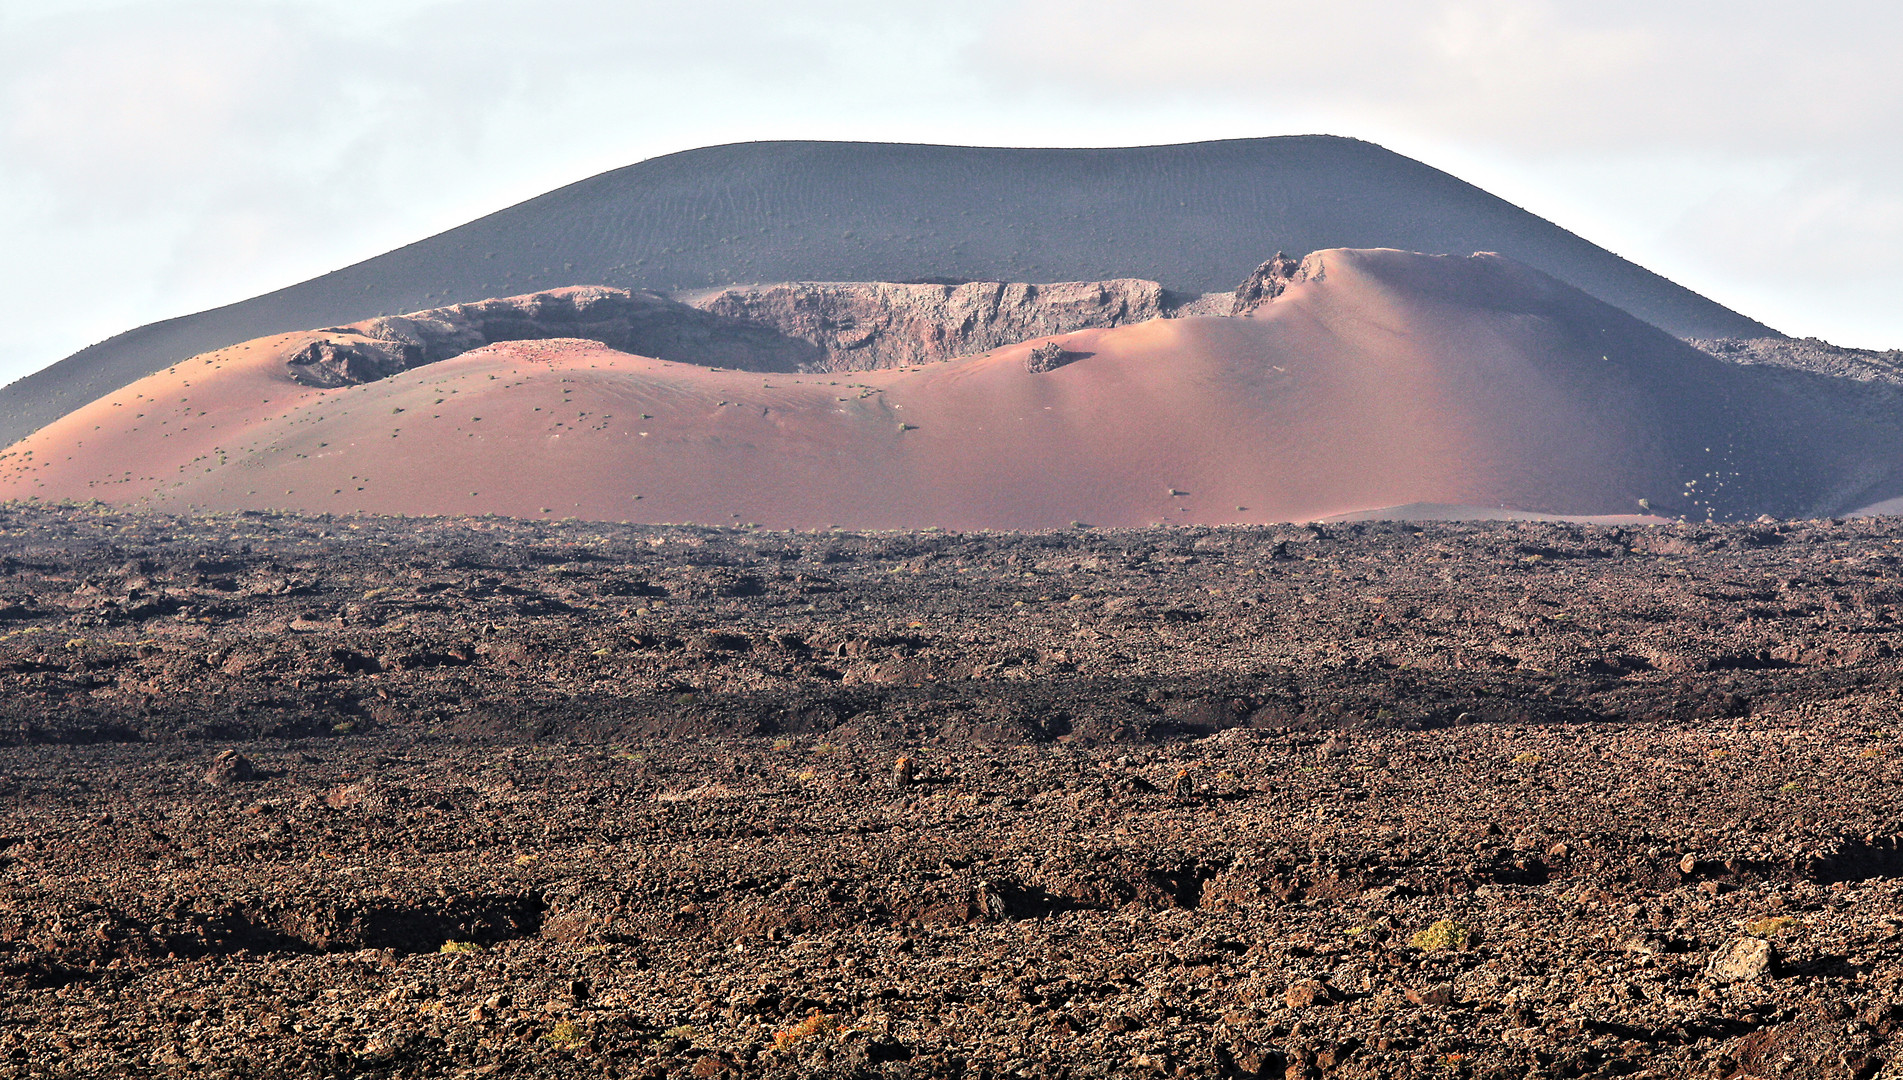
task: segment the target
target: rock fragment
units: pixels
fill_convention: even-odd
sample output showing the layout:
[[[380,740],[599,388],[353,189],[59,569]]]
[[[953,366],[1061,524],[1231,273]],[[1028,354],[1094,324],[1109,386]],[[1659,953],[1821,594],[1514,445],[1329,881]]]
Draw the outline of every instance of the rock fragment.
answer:
[[[1079,357],[1068,352],[1056,342],[1045,342],[1033,348],[1026,359],[1026,369],[1033,374],[1046,373],[1073,361]]]
[[[974,907],[978,916],[982,920],[993,922],[1004,922],[1009,916],[1009,908],[1006,900],[997,887],[992,883],[987,882],[979,886],[974,893]]]
[[[1418,1006],[1442,1006],[1451,1005],[1454,1001],[1454,994],[1451,986],[1447,984],[1437,984],[1432,986],[1407,990],[1404,995],[1407,1001]]]
[[[234,750],[225,750],[216,755],[203,777],[205,783],[214,787],[222,787],[237,783],[252,782],[258,778],[255,768],[246,757]]]
[[[1185,800],[1194,797],[1194,782],[1189,769],[1183,769],[1178,771],[1173,780],[1171,790],[1175,798]]]
[[[384,804],[383,796],[368,783],[360,781],[351,783],[335,785],[325,793],[323,800],[324,805],[333,810],[346,810],[357,809],[372,810],[381,808]]]
[[[1299,981],[1290,985],[1285,992],[1285,1002],[1289,1008],[1294,1009],[1333,1004],[1338,1000],[1338,996],[1334,990],[1325,983],[1319,980],[1310,979]]]
[[[1738,982],[1755,981],[1773,974],[1778,960],[1775,946],[1767,940],[1755,937],[1741,937],[1730,940],[1713,955],[1707,966],[1707,974],[1713,979],[1724,982]]]

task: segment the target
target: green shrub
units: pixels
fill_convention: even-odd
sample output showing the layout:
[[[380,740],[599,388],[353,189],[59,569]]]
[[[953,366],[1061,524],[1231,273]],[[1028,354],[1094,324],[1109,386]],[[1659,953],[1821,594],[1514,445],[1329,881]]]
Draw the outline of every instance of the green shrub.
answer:
[[[1409,942],[1412,947],[1427,952],[1463,951],[1470,946],[1473,934],[1468,927],[1449,919],[1440,919],[1425,929],[1413,935]]]
[[[572,1050],[579,1049],[587,1043],[588,1037],[582,1026],[572,1021],[562,1021],[555,1024],[541,1036],[541,1041],[552,1048],[559,1050]]]

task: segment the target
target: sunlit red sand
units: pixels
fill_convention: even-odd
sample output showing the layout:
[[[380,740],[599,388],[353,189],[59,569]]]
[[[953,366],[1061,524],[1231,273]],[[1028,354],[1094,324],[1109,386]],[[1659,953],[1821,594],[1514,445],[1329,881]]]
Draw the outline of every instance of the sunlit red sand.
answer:
[[[499,343],[360,386],[321,391],[291,381],[283,360],[314,335],[279,335],[193,359],[89,405],[16,445],[0,465],[0,494],[168,508],[281,508],[388,513],[550,515],[644,522],[757,523],[768,526],[1012,528],[1304,520],[1414,504],[1539,514],[1629,516],[1817,510],[1821,492],[1853,506],[1895,494],[1892,433],[1842,424],[1827,401],[1766,383],[1509,259],[1343,250],[1317,253],[1282,297],[1243,318],[1188,317],[1064,335],[910,369],[819,376],[713,369],[629,355],[581,339]],[[1033,349],[1055,343],[1064,351],[1050,371],[1030,362]]]

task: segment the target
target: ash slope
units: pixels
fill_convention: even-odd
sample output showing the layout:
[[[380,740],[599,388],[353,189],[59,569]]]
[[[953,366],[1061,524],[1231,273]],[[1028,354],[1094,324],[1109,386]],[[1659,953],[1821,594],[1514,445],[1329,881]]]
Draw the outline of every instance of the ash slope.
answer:
[[[146,326],[101,343],[0,390],[0,442],[12,442],[88,401],[193,355],[264,335],[503,295],[585,284],[672,291],[790,280],[897,281],[932,278],[1015,281],[1147,278],[1193,293],[1229,287],[1267,252],[1392,246],[1431,253],[1503,252],[1680,336],[1755,338],[1773,331],[1443,172],[1357,139],[1305,136],[1121,149],[1008,149],[823,142],[746,143],[693,150],[605,173],[354,266],[234,305]]]
[[[91,499],[148,507],[571,516],[606,520],[891,528],[1044,528],[1081,520],[1107,525],[1286,521],[1423,503],[1580,515],[1792,516],[1864,505],[1898,493],[1898,424],[1855,383],[1726,364],[1536,271],[1500,256],[1434,257],[1395,251],[1331,251],[1313,255],[1246,318],[1186,317],[1072,333],[948,362],[845,376],[721,370],[637,356],[575,339],[499,343],[361,385],[327,389],[298,384],[285,363],[309,347],[313,334],[279,336],[194,359],[72,413],[0,456],[0,496]]]

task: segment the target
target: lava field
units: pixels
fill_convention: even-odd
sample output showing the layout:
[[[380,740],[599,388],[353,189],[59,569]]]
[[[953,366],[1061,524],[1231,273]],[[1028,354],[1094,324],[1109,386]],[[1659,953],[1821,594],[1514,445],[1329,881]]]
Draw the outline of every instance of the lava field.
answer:
[[[0,522],[0,1076],[482,1077],[1875,1077],[1903,1070],[1903,815],[1899,815],[1899,522],[1882,519],[1623,528],[1543,523],[1382,523],[994,534],[782,532],[561,522],[230,514],[184,517],[13,504]]]

